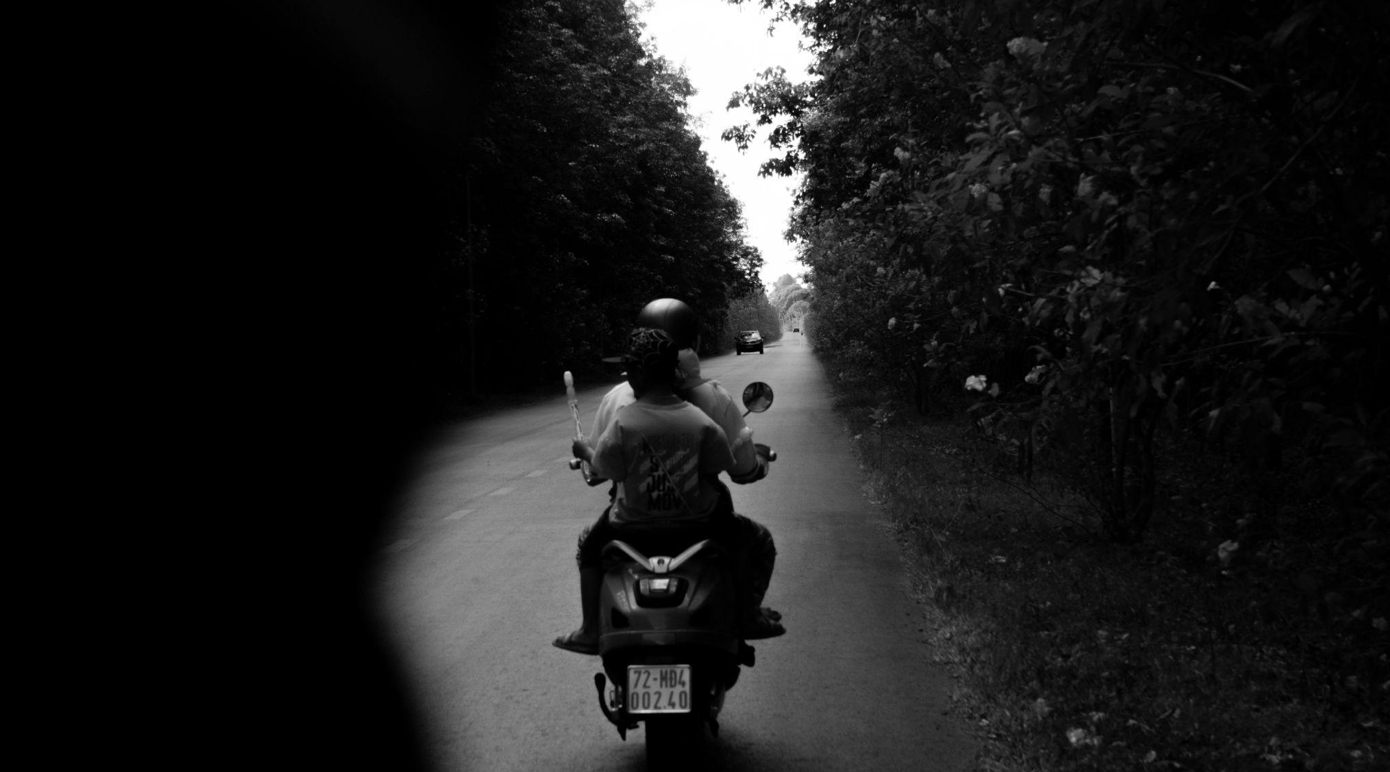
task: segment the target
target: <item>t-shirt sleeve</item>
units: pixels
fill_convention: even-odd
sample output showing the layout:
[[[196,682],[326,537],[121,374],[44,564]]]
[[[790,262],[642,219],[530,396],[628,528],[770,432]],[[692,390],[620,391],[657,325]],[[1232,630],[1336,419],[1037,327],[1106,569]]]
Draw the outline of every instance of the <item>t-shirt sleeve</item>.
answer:
[[[703,428],[701,434],[701,447],[700,470],[702,474],[717,474],[734,467],[735,461],[734,457],[729,447],[729,443],[722,429],[711,420]]]
[[[631,388],[626,384],[618,384],[603,397],[595,414],[588,437],[590,444],[596,445],[598,441],[612,424],[618,410],[623,406],[631,401]]]
[[[620,483],[626,477],[626,467],[623,450],[622,434],[623,430],[618,420],[614,420],[609,424],[607,429],[594,446],[594,455],[590,470],[594,475]]]
[[[746,424],[731,396],[721,388],[723,408],[719,422],[727,440],[731,445],[737,441],[740,433],[746,428]],[[734,464],[730,468],[730,475],[747,475],[756,470],[759,465],[755,448],[752,442],[744,442],[734,453]]]

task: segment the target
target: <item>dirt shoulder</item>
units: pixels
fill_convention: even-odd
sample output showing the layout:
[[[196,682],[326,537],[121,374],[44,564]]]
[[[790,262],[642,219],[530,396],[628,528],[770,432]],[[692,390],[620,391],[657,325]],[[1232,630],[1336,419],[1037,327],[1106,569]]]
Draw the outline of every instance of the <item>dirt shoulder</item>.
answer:
[[[980,770],[1249,769],[1371,770],[1390,764],[1390,669],[1386,662],[1390,641],[1383,605],[1333,608],[1297,576],[1236,561],[1195,500],[1177,500],[1140,546],[1115,547],[1095,535],[1086,505],[1040,474],[1027,484],[974,433],[967,418],[925,418],[869,385],[839,382],[837,407],[855,443],[870,498],[886,508],[918,594],[934,620],[933,656],[953,669],[958,686],[952,703],[978,726],[985,747],[974,764]]]

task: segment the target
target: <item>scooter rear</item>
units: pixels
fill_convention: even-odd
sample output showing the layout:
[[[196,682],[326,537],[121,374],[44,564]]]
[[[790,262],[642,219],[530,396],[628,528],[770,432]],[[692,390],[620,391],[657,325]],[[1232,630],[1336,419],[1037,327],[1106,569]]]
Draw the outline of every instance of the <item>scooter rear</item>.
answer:
[[[717,543],[705,540],[691,546],[676,557],[646,557],[630,545],[616,540],[605,548],[607,571],[600,597],[600,654],[605,672],[594,676],[602,710],[625,739],[627,730],[645,723],[649,762],[661,765],[698,737],[704,725],[716,733],[726,691],[736,683],[741,666],[754,664],[753,649],[738,637],[738,598],[732,574]]]

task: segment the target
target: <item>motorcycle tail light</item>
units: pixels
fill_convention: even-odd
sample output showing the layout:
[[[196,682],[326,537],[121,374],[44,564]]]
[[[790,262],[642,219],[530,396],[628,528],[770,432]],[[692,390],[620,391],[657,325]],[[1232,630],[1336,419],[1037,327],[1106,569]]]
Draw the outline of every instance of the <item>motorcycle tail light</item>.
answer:
[[[667,607],[679,605],[685,593],[685,580],[678,577],[641,577],[636,584],[636,592],[638,605],[649,607]]]
[[[675,579],[671,577],[647,577],[639,580],[639,592],[646,597],[666,597],[674,593],[677,587]]]

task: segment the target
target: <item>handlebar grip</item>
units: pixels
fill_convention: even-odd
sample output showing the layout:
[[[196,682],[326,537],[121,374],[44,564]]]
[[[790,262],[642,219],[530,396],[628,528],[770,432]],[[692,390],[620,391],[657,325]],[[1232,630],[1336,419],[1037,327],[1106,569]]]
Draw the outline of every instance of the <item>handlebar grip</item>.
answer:
[[[582,464],[582,460],[578,458],[573,458],[568,461],[568,466],[570,470],[579,470]]]

